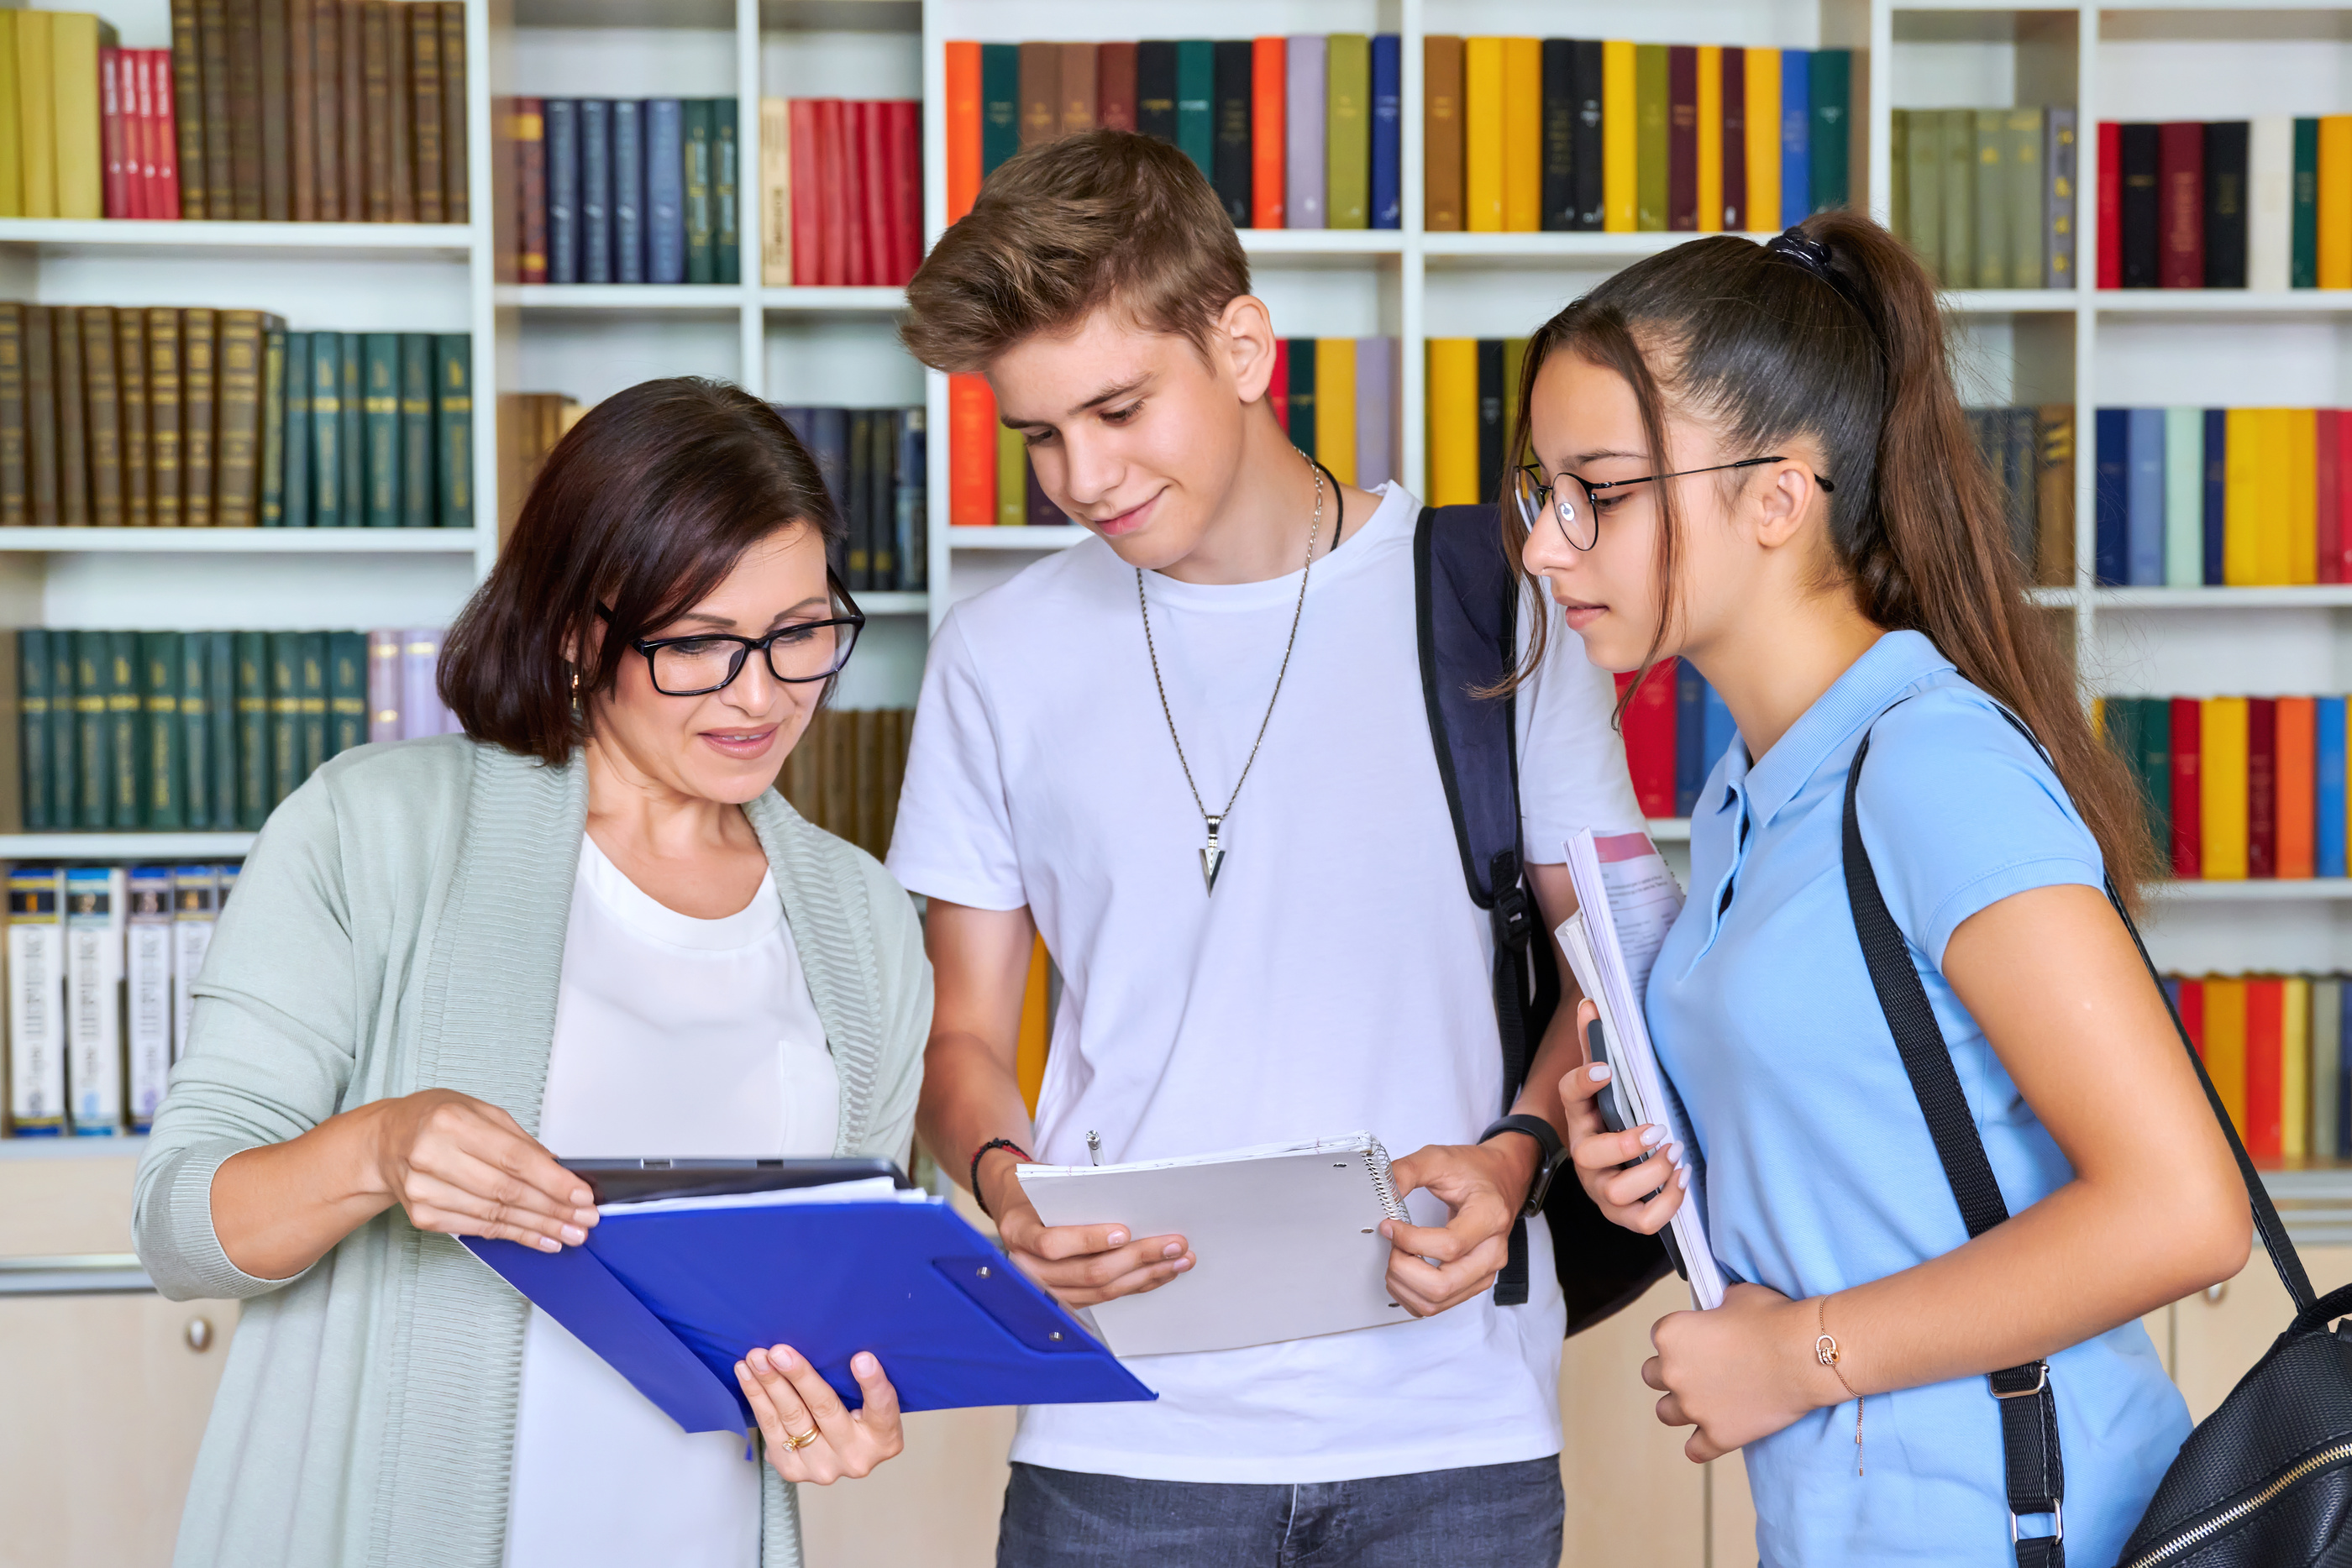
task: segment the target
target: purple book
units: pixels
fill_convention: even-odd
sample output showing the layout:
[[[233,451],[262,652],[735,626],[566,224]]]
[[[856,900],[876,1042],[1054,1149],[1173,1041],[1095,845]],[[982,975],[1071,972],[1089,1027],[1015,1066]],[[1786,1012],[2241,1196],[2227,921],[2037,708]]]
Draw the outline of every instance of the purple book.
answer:
[[[1399,419],[1393,402],[1395,392],[1395,339],[1371,336],[1356,340],[1356,485],[1370,491],[1396,476],[1394,436]]]
[[[368,701],[368,740],[372,743],[404,739],[402,718],[402,631],[386,628],[369,632]]]
[[[414,628],[402,631],[401,705],[402,738],[417,738],[444,733],[444,713],[436,685],[441,633],[436,628]]]
[[[1285,117],[1286,145],[1286,226],[1294,229],[1326,228],[1326,38],[1319,35],[1290,36],[1286,47],[1286,75]]]

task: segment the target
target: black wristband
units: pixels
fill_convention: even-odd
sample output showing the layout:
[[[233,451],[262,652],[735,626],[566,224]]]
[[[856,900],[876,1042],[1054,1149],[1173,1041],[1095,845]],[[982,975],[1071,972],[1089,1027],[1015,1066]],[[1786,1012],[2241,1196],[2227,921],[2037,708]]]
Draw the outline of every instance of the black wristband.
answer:
[[[976,1204],[984,1215],[993,1220],[979,1187],[978,1170],[981,1161],[988,1152],[1001,1148],[1009,1150],[1017,1155],[1024,1163],[1035,1163],[1028,1152],[1012,1140],[1005,1138],[996,1138],[982,1144],[974,1153],[971,1160],[969,1186]]]
[[[1491,1124],[1478,1136],[1481,1145],[1504,1132],[1516,1132],[1531,1137],[1538,1145],[1538,1161],[1520,1212],[1528,1217],[1541,1212],[1554,1174],[1563,1155],[1563,1145],[1555,1128],[1546,1118],[1524,1113],[1506,1115]]]

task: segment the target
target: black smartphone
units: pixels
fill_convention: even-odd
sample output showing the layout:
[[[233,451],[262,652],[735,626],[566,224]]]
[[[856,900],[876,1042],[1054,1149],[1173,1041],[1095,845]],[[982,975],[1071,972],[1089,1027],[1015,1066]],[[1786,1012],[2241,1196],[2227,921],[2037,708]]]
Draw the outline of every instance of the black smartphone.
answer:
[[[628,1204],[656,1199],[742,1195],[888,1176],[900,1190],[915,1186],[892,1161],[880,1157],[782,1159],[571,1159],[559,1163],[586,1181],[597,1204]]]
[[[1598,1097],[1604,1125],[1612,1133],[1623,1133],[1635,1124],[1627,1112],[1620,1089],[1620,1071],[1616,1064],[1609,1061],[1602,1027],[1598,1018],[1587,1025],[1586,1038],[1591,1061],[1611,1066],[1611,1076],[1601,1086]],[[1677,1275],[1687,1281],[1689,1273],[1671,1228],[1662,1228],[1657,1234]],[[1644,1197],[1643,1203],[1664,1189],[1663,1185]],[[1643,1162],[1633,1160],[1627,1166]],[[1643,1159],[1654,1157],[1654,1151]]]

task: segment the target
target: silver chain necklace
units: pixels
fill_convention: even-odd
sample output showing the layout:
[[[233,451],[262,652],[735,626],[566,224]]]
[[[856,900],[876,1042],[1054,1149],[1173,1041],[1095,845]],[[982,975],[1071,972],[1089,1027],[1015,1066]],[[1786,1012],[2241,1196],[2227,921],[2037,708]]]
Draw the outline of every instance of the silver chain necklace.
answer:
[[[1212,895],[1226,852],[1219,842],[1219,828],[1236,802],[1266,732],[1296,643],[1315,552],[1325,496],[1322,470],[1301,451],[1302,459],[1308,462],[1315,479],[1316,497],[1298,600],[1274,689],[1255,738],[1232,793],[1221,812],[1209,814],[1190,768],[1172,717],[1151,634],[1143,571],[1137,568],[1136,578],[1147,647],[1164,717],[1187,784],[1206,827],[1206,844],[1199,852],[1207,893]]]

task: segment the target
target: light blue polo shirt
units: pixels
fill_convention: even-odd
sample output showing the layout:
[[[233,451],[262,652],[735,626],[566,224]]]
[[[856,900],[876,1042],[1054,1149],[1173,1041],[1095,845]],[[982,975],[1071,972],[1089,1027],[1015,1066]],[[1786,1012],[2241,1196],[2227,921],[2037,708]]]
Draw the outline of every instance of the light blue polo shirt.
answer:
[[[1884,634],[1756,764],[1735,741],[1711,775],[1693,815],[1691,894],[1655,961],[1645,1002],[1649,1026],[1706,1162],[1706,1228],[1727,1273],[1802,1300],[1895,1274],[1964,1244],[1966,1229],[1870,981],[1847,901],[1841,855],[1843,794],[1858,742],[1874,734],[1857,801],[1862,833],[1893,917],[1906,936],[2011,1213],[2023,1212],[2074,1175],[1939,971],[1946,943],[1968,916],[2015,893],[2053,884],[2102,885],[2100,851],[2054,774],[2002,716],[1920,632]],[[1817,1411],[1745,1450],[1766,1565],[2012,1564],[1998,1409],[1983,1377],[1870,1396],[1864,1424],[1866,1474],[1857,1478],[1853,1402]],[[2113,1563],[2190,1427],[2184,1405],[2137,1321],[2051,1357],[2063,1451],[2066,1556],[2085,1565]],[[2049,1533],[2045,1515],[2025,1522],[2027,1533]]]

